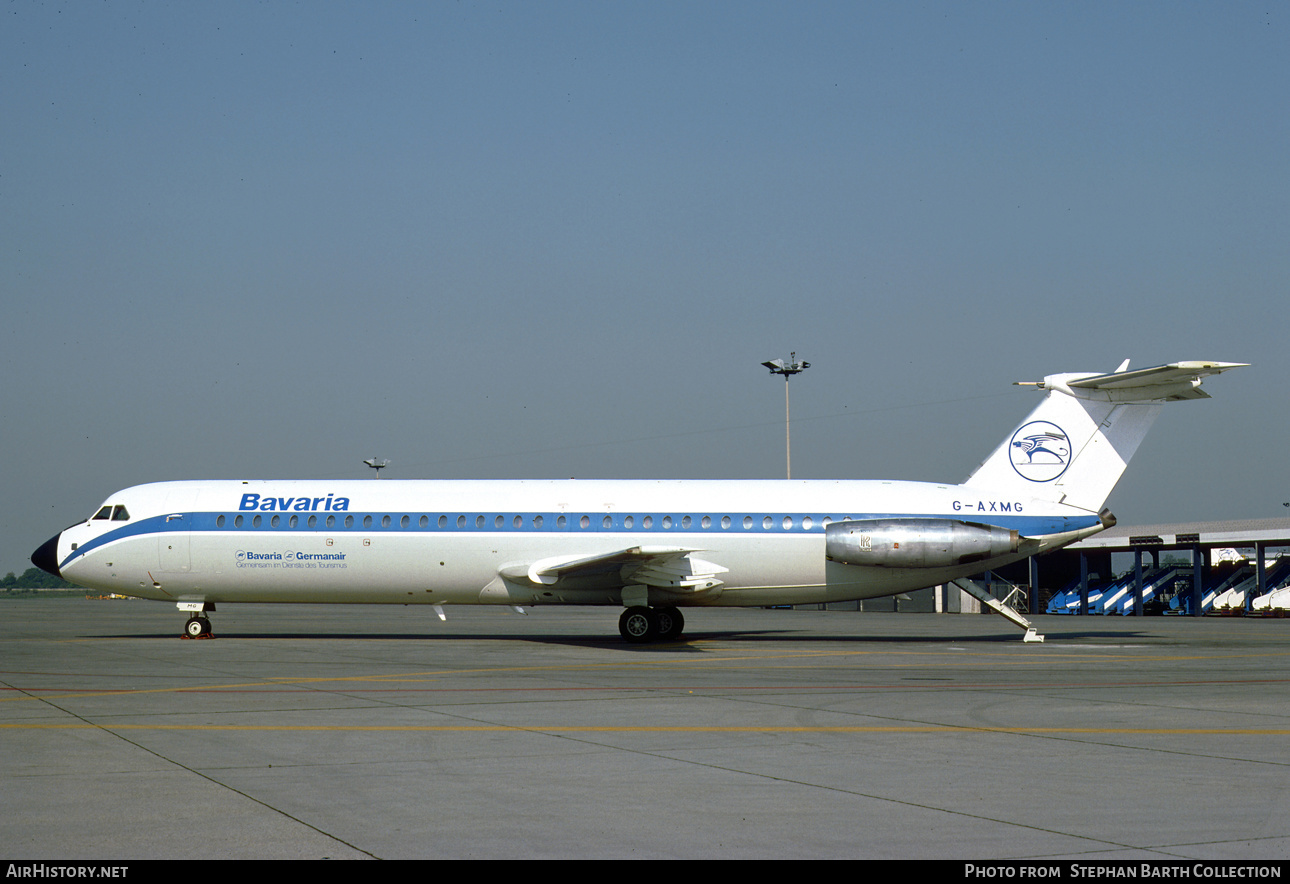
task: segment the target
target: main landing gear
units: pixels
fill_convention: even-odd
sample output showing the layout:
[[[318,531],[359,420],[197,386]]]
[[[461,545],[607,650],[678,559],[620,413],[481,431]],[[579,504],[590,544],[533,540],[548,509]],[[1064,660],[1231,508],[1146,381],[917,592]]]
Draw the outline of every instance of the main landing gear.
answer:
[[[619,623],[620,633],[626,641],[633,643],[642,643],[659,640],[671,641],[679,637],[684,627],[684,619],[678,608],[670,606],[654,608],[641,606],[634,606],[626,609],[621,616]]]

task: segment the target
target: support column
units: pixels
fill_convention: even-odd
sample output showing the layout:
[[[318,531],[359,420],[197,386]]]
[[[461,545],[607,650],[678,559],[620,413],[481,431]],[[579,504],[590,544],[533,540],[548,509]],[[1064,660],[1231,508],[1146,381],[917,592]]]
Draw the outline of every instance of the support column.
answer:
[[[1266,593],[1267,588],[1266,584],[1267,578],[1265,567],[1265,555],[1266,545],[1257,541],[1255,545],[1256,565],[1256,586],[1254,596],[1260,596]],[[1248,593],[1245,608],[1247,612],[1252,611],[1252,604],[1253,598]]]
[[[1204,573],[1202,548],[1197,545],[1192,547],[1193,581],[1192,593],[1193,597],[1193,616],[1203,616],[1203,579]]]
[[[1134,549],[1135,563],[1135,615],[1139,616],[1143,615],[1143,582],[1142,553],[1141,549]]]
[[[1082,550],[1079,554],[1080,572],[1080,601],[1078,615],[1087,615],[1089,612],[1089,603],[1088,562],[1086,553]]]
[[[1029,610],[1032,615],[1037,615],[1039,613],[1039,573],[1038,558],[1032,555],[1029,559],[1030,587],[1030,597]]]

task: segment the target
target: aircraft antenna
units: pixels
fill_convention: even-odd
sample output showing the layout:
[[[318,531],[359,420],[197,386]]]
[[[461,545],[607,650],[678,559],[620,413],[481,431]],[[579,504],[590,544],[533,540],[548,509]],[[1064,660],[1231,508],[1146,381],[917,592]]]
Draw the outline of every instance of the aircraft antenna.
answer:
[[[760,363],[769,369],[771,374],[780,374],[784,376],[785,384],[786,440],[786,478],[791,479],[791,438],[788,382],[791,376],[801,372],[810,367],[810,363],[805,361],[798,361],[794,350],[787,362],[781,359],[777,359]]]

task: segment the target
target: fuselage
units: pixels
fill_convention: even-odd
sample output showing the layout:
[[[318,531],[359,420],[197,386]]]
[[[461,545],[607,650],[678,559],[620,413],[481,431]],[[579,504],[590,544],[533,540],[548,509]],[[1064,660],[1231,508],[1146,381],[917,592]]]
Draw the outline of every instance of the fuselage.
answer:
[[[645,555],[684,551],[700,566],[717,565],[713,588],[652,586],[649,596],[674,605],[746,606],[812,603],[876,597],[929,586],[1003,564],[1102,530],[1097,514],[1049,501],[1011,497],[968,486],[900,481],[766,481],[599,480],[521,481],[370,480],[366,481],[184,481],[136,486],[111,495],[90,519],[67,528],[38,551],[39,564],[82,586],[144,598],[182,602],[326,602],[428,604],[623,604],[622,583],[613,573],[578,572],[545,581],[529,576],[536,563],[643,549]],[[997,526],[1034,540],[1022,551],[949,567],[873,567],[828,560],[825,529],[836,522],[912,518]]]

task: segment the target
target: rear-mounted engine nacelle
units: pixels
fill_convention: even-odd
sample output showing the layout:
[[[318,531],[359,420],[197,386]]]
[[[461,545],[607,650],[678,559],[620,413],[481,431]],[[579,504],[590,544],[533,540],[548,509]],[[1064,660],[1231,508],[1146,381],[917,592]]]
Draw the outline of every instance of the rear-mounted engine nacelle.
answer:
[[[1018,531],[993,526],[946,519],[877,519],[843,521],[829,524],[826,529],[826,558],[844,564],[898,568],[926,568],[952,566],[985,560],[1017,552],[1019,547]]]

